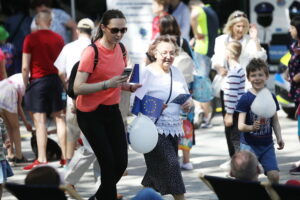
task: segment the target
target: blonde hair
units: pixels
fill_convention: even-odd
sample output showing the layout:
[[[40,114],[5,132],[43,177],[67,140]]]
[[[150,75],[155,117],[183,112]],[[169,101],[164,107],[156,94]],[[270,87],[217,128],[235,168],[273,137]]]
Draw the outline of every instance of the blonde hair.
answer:
[[[223,33],[232,35],[232,28],[236,23],[243,22],[245,26],[244,33],[242,34],[246,34],[249,30],[249,21],[246,14],[244,12],[237,10],[236,10],[229,16],[226,24],[225,25],[224,30],[223,28]]]
[[[238,59],[240,57],[242,49],[242,46],[240,42],[236,41],[230,41],[232,42],[228,42],[226,46],[226,47],[228,54],[229,58],[234,59]]]

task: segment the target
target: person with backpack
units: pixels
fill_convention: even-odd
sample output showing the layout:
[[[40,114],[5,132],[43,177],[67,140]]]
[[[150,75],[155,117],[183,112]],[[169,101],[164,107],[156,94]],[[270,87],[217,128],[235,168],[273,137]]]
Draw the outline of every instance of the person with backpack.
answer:
[[[123,36],[127,31],[125,15],[119,10],[109,10],[104,13],[99,25],[97,34],[94,41],[98,51],[98,63],[94,66],[95,49],[89,46],[83,51],[78,68],[74,84],[74,92],[77,96],[76,101],[78,125],[90,144],[94,152],[101,167],[101,184],[95,194],[88,199],[92,200],[96,199],[101,200],[115,200],[117,194],[116,185],[122,176],[127,166],[128,158],[126,136],[122,117],[119,108],[121,89],[127,91],[134,92],[142,85],[138,84],[131,85],[126,83],[128,76],[122,74],[126,66],[127,58],[122,52],[122,48],[119,43]]]
[[[75,63],[79,61],[81,54],[86,47],[91,43],[91,35],[94,28],[94,22],[88,18],[84,18],[79,21],[77,25],[77,29],[78,39],[64,46],[62,50],[54,63],[55,67],[59,70],[60,77],[64,77],[63,81],[65,84],[65,89],[68,84],[71,72],[72,69]],[[66,112],[67,132],[66,155],[67,162],[69,162],[73,156],[77,141],[80,135],[80,130],[77,123],[76,114],[76,108],[72,99],[69,95],[67,98]],[[64,161],[60,164],[64,165],[67,163]]]

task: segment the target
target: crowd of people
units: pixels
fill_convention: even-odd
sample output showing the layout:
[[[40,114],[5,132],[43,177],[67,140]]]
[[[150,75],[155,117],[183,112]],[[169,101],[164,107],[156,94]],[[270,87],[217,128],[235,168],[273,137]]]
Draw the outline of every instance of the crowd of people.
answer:
[[[265,84],[269,76],[266,50],[261,46],[258,36],[258,30],[255,24],[250,24],[246,14],[238,10],[230,14],[221,35],[217,14],[211,7],[198,0],[191,0],[188,5],[180,1],[153,0],[153,15],[151,42],[149,49],[145,51],[145,62],[140,75],[140,83],[128,83],[129,76],[123,70],[131,67],[130,58],[125,47],[121,41],[127,30],[125,15],[118,9],[106,10],[98,24],[88,18],[82,18],[77,24],[64,10],[53,8],[52,0],[32,0],[32,6],[36,12],[34,17],[29,16],[26,4],[16,4],[16,12],[0,29],[0,169],[0,185],[13,175],[13,167],[18,167],[20,163],[27,163],[23,170],[31,170],[24,184],[38,184],[45,179],[33,176],[39,169],[44,173],[57,173],[52,169],[42,170],[42,166],[49,162],[47,143],[48,142],[47,121],[49,117],[54,118],[58,141],[62,153],[59,164],[66,169],[64,180],[67,185],[74,189],[80,178],[93,162],[95,179],[100,176],[101,184],[90,200],[99,199],[111,200],[123,198],[117,192],[117,183],[126,172],[128,162],[127,117],[130,109],[129,102],[131,94],[141,100],[147,96],[164,102],[159,117],[148,116],[153,122],[158,132],[158,141],[153,150],[144,154],[146,171],[141,183],[144,187],[153,189],[142,190],[134,199],[145,199],[148,195],[160,200],[162,195],[171,194],[175,200],[184,200],[186,191],[181,170],[193,170],[193,165],[190,160],[190,152],[195,142],[195,125],[201,114],[200,128],[211,128],[211,101],[214,95],[220,97],[226,138],[230,160],[223,164],[231,167],[230,176],[245,180],[258,181],[258,175],[262,169],[271,183],[279,183],[280,178],[273,140],[273,131],[280,151],[285,145],[282,136],[277,112],[280,108],[275,96],[269,92],[271,97],[268,104],[275,109],[269,117],[264,117],[254,111],[252,105],[261,92],[267,90]],[[300,70],[299,65],[300,17],[294,17],[291,21],[290,30],[291,36],[295,40],[290,49],[292,55],[288,68],[288,77],[291,83],[291,92],[297,108],[298,126],[300,122],[299,95]],[[19,116],[29,132],[36,131],[37,158],[29,164],[22,152],[20,133]],[[211,98],[204,100],[194,94],[197,87],[192,80],[195,74],[207,78],[210,70],[215,70],[216,74],[213,83],[204,84],[200,93],[211,92]],[[290,170],[291,174],[300,174],[300,161]],[[171,101],[182,94],[189,97],[178,104]],[[176,65],[182,57],[191,61],[193,68],[189,68],[187,63]],[[201,59],[211,60],[211,69],[201,65]],[[74,84],[72,90],[76,96],[66,96],[72,81]],[[178,150],[183,150],[183,161],[178,160]],[[207,72],[200,75],[194,72],[203,67]],[[76,75],[71,81],[73,66],[77,66]],[[61,184],[60,177],[55,175],[56,180],[55,185]],[[84,143],[78,148],[81,139]],[[31,120],[23,113],[27,112]],[[300,127],[297,133],[300,139]]]

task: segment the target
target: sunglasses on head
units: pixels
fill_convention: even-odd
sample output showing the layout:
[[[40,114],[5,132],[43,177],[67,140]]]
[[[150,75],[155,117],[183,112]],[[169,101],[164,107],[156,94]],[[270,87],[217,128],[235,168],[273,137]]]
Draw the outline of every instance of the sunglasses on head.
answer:
[[[127,32],[127,28],[126,27],[124,28],[118,29],[120,28],[111,28],[107,27],[110,31],[112,34],[118,34],[116,33],[121,32],[123,34]]]
[[[239,14],[235,14],[232,19],[239,18],[237,17],[242,17],[247,18],[247,15],[244,13],[237,13]]]

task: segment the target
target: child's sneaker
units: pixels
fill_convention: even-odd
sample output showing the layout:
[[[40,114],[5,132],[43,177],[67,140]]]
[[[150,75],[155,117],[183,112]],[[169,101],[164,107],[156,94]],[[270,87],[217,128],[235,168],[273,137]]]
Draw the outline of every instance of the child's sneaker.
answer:
[[[292,169],[288,172],[292,175],[300,175],[300,166],[297,167]]]
[[[205,122],[201,124],[201,128],[212,128],[213,126],[209,121],[207,122]]]
[[[180,165],[181,169],[186,170],[193,170],[193,166],[192,163],[188,162],[190,163],[183,163]]]
[[[23,170],[30,170],[39,165],[47,164],[49,162],[46,162],[42,163],[37,160],[36,159],[33,163],[24,167],[23,166]]]

